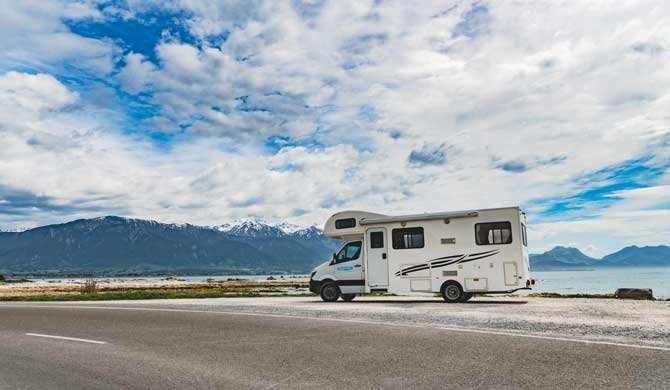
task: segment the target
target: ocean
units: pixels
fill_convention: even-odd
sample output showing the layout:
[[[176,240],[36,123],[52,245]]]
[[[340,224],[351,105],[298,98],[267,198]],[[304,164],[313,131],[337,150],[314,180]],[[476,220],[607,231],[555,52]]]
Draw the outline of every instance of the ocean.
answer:
[[[647,268],[614,268],[591,270],[569,271],[531,271],[531,276],[537,281],[532,292],[551,292],[565,294],[575,294],[582,293],[603,294],[614,293],[617,288],[652,288],[655,298],[670,299],[670,267],[660,268],[651,267]]]
[[[594,294],[613,294],[617,288],[629,287],[636,288],[652,288],[655,298],[670,299],[670,267],[664,268],[614,268],[591,270],[569,271],[532,271],[531,276],[536,280],[536,284],[531,292],[549,292],[567,294],[589,293]],[[211,279],[218,280],[234,279],[263,280],[267,279],[270,275],[227,275],[205,276],[176,276],[177,278],[195,282]],[[111,277],[109,278],[95,278],[102,280],[159,280],[165,277]],[[293,280],[308,279],[310,275],[272,275],[276,280]],[[71,280],[68,278],[48,279],[49,280]]]

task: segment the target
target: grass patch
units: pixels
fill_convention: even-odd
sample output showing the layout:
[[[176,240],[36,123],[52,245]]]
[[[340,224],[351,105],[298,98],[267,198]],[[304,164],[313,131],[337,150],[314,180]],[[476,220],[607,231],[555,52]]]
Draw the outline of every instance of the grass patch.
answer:
[[[95,301],[118,300],[140,300],[163,299],[211,298],[228,298],[251,297],[312,295],[314,294],[289,294],[265,290],[261,292],[256,290],[246,289],[205,288],[207,289],[135,289],[89,293],[55,294],[32,295],[22,296],[0,296],[0,301]]]

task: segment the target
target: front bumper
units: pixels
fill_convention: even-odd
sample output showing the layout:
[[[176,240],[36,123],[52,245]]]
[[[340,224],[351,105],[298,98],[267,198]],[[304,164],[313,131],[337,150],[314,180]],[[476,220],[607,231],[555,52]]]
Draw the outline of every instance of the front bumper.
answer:
[[[310,279],[309,286],[310,293],[311,292],[316,294],[320,294],[321,282],[316,280]]]

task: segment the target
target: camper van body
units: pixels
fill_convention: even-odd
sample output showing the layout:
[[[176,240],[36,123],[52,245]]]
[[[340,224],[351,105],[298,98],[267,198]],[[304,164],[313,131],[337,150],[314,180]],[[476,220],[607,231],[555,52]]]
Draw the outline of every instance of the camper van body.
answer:
[[[475,293],[509,293],[522,289],[529,289],[534,282],[531,278],[528,254],[525,215],[518,207],[501,208],[398,216],[391,216],[361,211],[345,211],[332,215],[325,224],[324,232],[326,236],[344,241],[342,248],[327,262],[317,267],[312,273],[310,280],[310,291],[320,294],[325,301],[336,300],[340,297],[348,301],[358,294],[382,292],[404,295],[419,293],[441,293],[447,302],[464,302]]]

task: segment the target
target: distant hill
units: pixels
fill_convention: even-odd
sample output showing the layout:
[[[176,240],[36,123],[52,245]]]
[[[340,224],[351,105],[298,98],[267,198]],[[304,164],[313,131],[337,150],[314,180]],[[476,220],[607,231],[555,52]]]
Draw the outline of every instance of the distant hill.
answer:
[[[152,221],[110,216],[92,219],[85,219],[18,232],[0,232],[0,274],[65,275],[92,274],[123,275],[170,274],[304,273],[331,256],[341,243],[323,235],[316,226],[302,229],[286,225],[279,227],[255,221],[246,221],[238,224],[213,227],[205,227],[186,224],[165,224]]]
[[[632,246],[626,247],[612,254],[603,257],[603,262],[611,266],[670,266],[670,247],[663,245],[659,246],[648,246],[644,247]]]
[[[609,255],[605,256],[601,259],[596,259],[585,255],[576,248],[564,247],[558,246],[549,251],[542,254],[530,254],[531,269],[539,271],[546,270],[560,270],[615,267],[637,267],[670,266],[670,247],[662,245],[646,247],[630,246]]]
[[[585,255],[576,248],[558,246],[542,254],[530,254],[531,268],[533,270],[571,269],[591,267],[597,264],[600,261]]]

